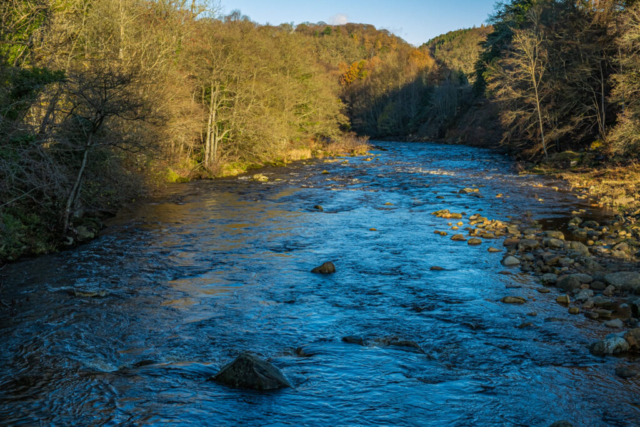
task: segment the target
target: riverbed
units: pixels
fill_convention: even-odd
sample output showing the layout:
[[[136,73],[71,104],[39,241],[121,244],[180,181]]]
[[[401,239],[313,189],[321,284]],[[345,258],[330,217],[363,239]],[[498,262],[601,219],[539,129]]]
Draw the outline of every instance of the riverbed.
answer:
[[[76,249],[8,265],[1,273],[3,301],[16,300],[16,308],[0,310],[0,424],[5,425],[367,425],[443,426],[498,425],[546,426],[563,419],[580,426],[628,426],[640,424],[640,379],[621,380],[613,372],[628,359],[590,355],[588,345],[606,332],[602,325],[568,313],[566,308],[555,303],[556,293],[538,294],[536,278],[500,266],[501,255],[487,252],[489,246],[503,248],[499,239],[475,247],[434,234],[435,230],[449,230],[448,221],[430,214],[439,209],[482,215],[492,219],[540,218],[551,227],[575,210],[585,209],[585,215],[604,215],[552,180],[519,175],[510,159],[491,150],[434,144],[376,142],[372,156],[296,163],[288,167],[260,170],[270,181],[257,183],[248,176],[172,186],[166,195],[118,215],[95,241]],[[252,351],[277,365],[295,387],[268,393],[229,389],[208,379],[242,351]],[[310,270],[326,261],[333,261],[338,273],[328,276],[312,274]],[[505,296],[528,297],[528,303],[514,307],[499,302]],[[363,336],[365,346],[342,342],[344,336]],[[458,193],[465,187],[479,188],[480,198]],[[414,342],[417,346],[388,345],[395,339]],[[529,321],[534,327],[518,328]]]

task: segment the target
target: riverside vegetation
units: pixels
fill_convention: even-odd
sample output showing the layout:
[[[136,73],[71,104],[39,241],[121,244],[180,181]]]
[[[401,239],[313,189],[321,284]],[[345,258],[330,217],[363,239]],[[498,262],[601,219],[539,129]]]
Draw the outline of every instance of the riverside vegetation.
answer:
[[[93,237],[100,228],[100,220],[161,183],[239,174],[253,167],[321,156],[363,153],[368,149],[364,137],[416,140],[446,140],[459,143],[500,146],[534,165],[533,172],[562,173],[576,185],[603,197],[603,204],[623,200],[621,207],[631,209],[635,203],[635,178],[625,186],[617,185],[635,175],[640,117],[637,71],[639,63],[640,6],[631,0],[512,0],[499,3],[487,26],[448,33],[415,48],[387,31],[364,24],[332,26],[321,23],[258,25],[238,12],[221,17],[212,3],[180,0],[8,0],[0,5],[0,186],[0,259],[6,261],[67,247]]]

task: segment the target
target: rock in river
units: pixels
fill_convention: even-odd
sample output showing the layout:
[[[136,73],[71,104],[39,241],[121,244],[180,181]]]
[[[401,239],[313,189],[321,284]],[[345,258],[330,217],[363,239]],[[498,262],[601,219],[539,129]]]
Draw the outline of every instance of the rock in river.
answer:
[[[501,300],[503,303],[510,304],[523,304],[527,301],[523,298],[519,297],[514,297],[509,296],[505,297]]]
[[[356,344],[361,346],[365,346],[365,342],[363,338],[359,336],[347,336],[342,338],[342,341],[349,344]]]
[[[609,285],[615,286],[615,288],[625,291],[634,291],[640,287],[640,273],[636,272],[615,272],[617,273],[612,273],[605,276],[605,282]]]
[[[545,234],[546,237],[555,239],[564,240],[565,238],[564,234],[562,232],[558,231],[546,231]]]
[[[591,353],[598,355],[610,355],[617,354],[625,352],[629,350],[629,345],[627,341],[623,338],[619,336],[615,335],[609,335],[605,340],[599,341],[593,344],[590,348]]]
[[[292,386],[280,370],[273,365],[249,353],[243,353],[232,362],[222,368],[219,373],[211,379],[215,381],[233,388],[238,388],[258,390],[273,390]]]
[[[618,369],[617,367],[615,372],[617,376],[621,378],[626,379],[634,377],[638,375],[638,370],[632,367],[619,367]]]
[[[557,282],[556,286],[566,292],[572,291],[575,289],[580,288],[581,284],[579,280],[574,277],[570,276],[566,276],[561,279]]]
[[[504,266],[508,266],[507,267],[520,265],[520,260],[512,256],[508,256],[502,262]]]
[[[332,274],[336,272],[336,268],[332,262],[326,262],[320,266],[315,268],[311,271],[312,273],[321,274]]]
[[[623,327],[625,327],[624,326],[623,322],[619,319],[613,319],[615,320],[611,320],[604,323],[605,326],[611,328],[619,329]]]

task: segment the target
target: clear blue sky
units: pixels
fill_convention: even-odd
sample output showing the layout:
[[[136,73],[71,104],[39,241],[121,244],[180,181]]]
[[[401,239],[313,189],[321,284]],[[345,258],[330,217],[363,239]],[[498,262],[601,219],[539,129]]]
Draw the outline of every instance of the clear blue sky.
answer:
[[[354,23],[367,23],[390,31],[415,45],[420,45],[433,37],[457,29],[482,25],[493,10],[496,0],[221,0],[223,12],[227,14],[237,9],[255,21],[262,24],[268,23],[273,24],[311,22],[343,23],[347,20]]]

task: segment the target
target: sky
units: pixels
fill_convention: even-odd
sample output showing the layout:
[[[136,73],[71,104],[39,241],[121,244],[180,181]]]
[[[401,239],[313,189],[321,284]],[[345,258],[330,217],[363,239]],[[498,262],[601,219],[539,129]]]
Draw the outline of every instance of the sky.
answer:
[[[277,25],[282,23],[323,22],[336,25],[349,22],[371,24],[380,29],[386,29],[417,46],[438,35],[457,29],[479,26],[485,22],[489,14],[493,11],[496,0],[221,0],[222,11],[227,14],[235,10],[239,10],[253,21],[263,24]]]

